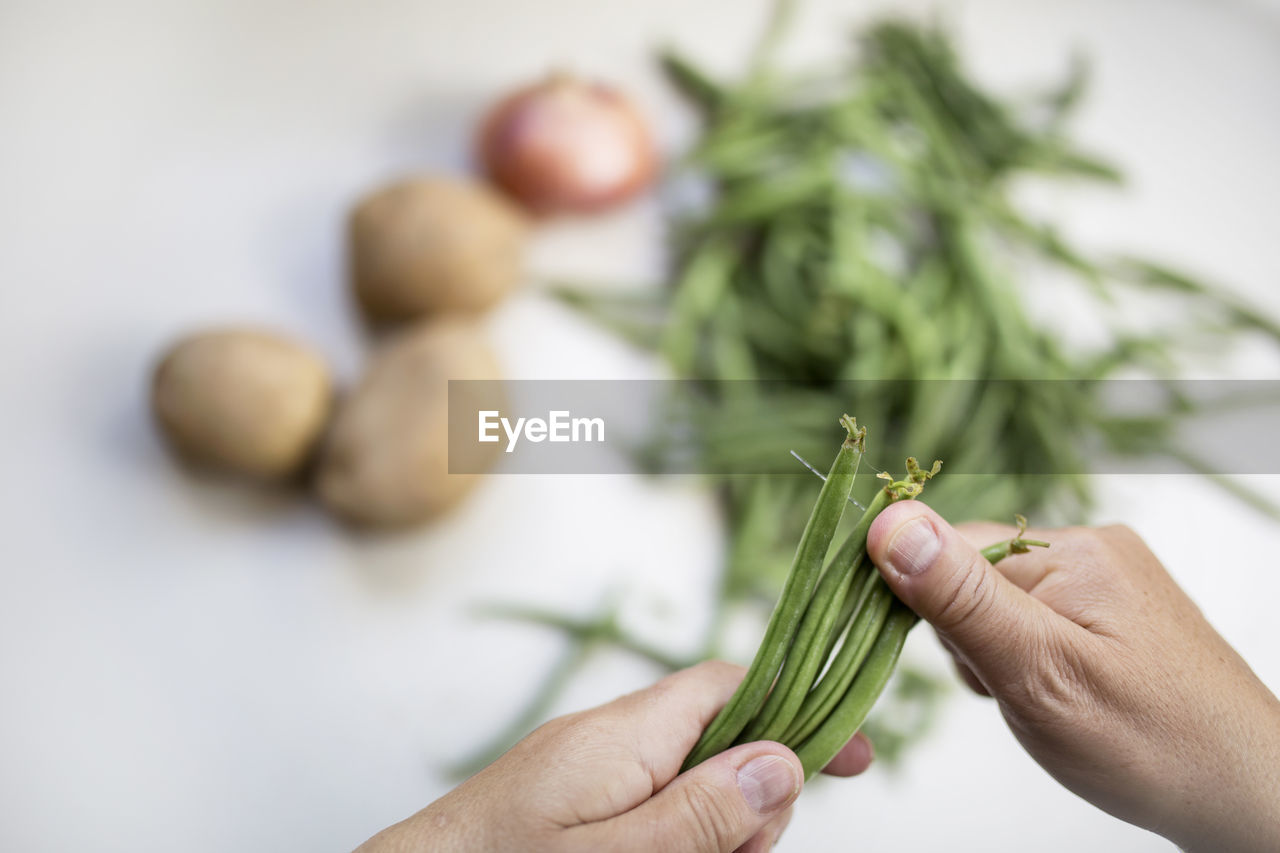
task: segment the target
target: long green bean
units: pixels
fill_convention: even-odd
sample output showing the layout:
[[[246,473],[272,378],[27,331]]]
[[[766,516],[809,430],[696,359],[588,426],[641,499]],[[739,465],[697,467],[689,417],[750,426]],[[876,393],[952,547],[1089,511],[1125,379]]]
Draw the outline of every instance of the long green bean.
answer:
[[[804,719],[797,717],[797,726],[784,734],[783,743],[799,743],[796,749],[808,778],[824,768],[860,727],[883,690],[897,662],[907,635],[919,617],[894,598],[878,574],[871,579],[876,584],[870,595],[885,602],[885,618],[877,627],[869,618],[865,627],[851,626],[845,647],[853,646],[856,650],[850,657],[859,661],[853,665],[833,663],[828,675],[838,672],[846,676],[851,669],[857,671],[846,689],[841,690],[840,681],[836,681],[836,690],[822,691],[821,684],[809,695],[821,697]],[[987,546],[980,553],[993,564],[1013,554],[1026,553],[1032,546],[1049,547],[1047,542],[1024,538],[1027,522],[1020,514],[1017,518],[1018,532],[1013,538]],[[831,695],[841,695],[838,702],[831,702]]]
[[[747,727],[742,736],[743,740],[777,739],[787,730],[800,707],[810,686],[826,661],[828,638],[842,628],[837,619],[850,592],[855,571],[863,560],[870,525],[888,503],[890,492],[882,488],[863,514],[823,576],[801,624],[777,682],[756,719]]]
[[[852,684],[822,724],[795,750],[802,763],[806,779],[810,778],[828,764],[853,735],[864,720],[887,683],[895,667],[908,633],[919,618],[903,604],[894,602],[890,608],[888,616],[871,649]]]
[[[884,624],[894,599],[880,577],[873,573],[869,578],[867,602],[849,626],[841,646],[827,671],[811,692],[807,694],[789,729],[783,734],[781,742],[791,744],[802,743],[827,719],[850,687],[871,650],[873,644]]]
[[[744,679],[728,703],[707,728],[684,762],[686,769],[727,748],[758,712],[784,660],[816,585],[832,539],[845,510],[864,447],[865,430],[858,427],[855,420],[846,415],[840,420],[848,433],[823,485],[797,549],[793,564],[758,651]]]

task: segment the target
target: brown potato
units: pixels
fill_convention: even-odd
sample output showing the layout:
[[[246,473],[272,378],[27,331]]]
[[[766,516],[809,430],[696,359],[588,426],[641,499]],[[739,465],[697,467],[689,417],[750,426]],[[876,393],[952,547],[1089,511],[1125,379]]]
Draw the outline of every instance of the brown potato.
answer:
[[[301,344],[263,330],[229,328],[203,332],[183,339],[170,349],[154,371],[151,400],[154,414],[168,441],[190,461],[267,480],[282,480],[295,474],[305,465],[323,430],[332,404],[332,384],[328,368],[318,355]]]
[[[498,380],[498,364],[475,319],[455,316],[420,323],[395,338],[374,358],[361,382],[339,408],[317,470],[317,488],[322,501],[342,518],[366,526],[403,527],[431,519],[458,503],[479,481],[479,473],[449,473],[449,380]],[[467,459],[467,471],[486,469],[484,460]],[[482,454],[491,462],[495,445],[485,445]],[[484,394],[498,393],[495,385],[486,385]]]
[[[367,196],[352,211],[349,227],[351,273],[355,296],[371,320],[382,321],[406,320],[443,312],[479,312],[493,306],[516,286],[521,274],[528,224],[518,208],[496,191],[477,181],[437,177],[420,177],[398,181]]]

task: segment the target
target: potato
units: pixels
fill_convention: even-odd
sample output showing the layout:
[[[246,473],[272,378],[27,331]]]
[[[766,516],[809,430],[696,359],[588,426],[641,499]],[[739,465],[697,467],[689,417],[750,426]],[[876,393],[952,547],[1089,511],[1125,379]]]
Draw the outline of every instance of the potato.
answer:
[[[337,514],[357,524],[381,527],[403,527],[429,520],[458,503],[478,482],[480,474],[449,474],[449,379],[490,380],[500,378],[496,359],[475,320],[457,315],[421,323],[392,340],[372,361],[364,377],[338,411],[318,465],[317,488],[322,501]],[[467,470],[482,471],[493,458],[495,445],[484,445],[483,457],[467,459]],[[485,394],[497,394],[496,385],[485,385]],[[487,404],[499,408],[497,400]]]
[[[526,219],[514,205],[496,191],[479,182],[454,178],[421,177],[403,180],[376,191],[358,203],[350,217],[349,230],[351,272],[355,296],[371,320],[400,321],[445,312],[478,312],[493,306],[514,288],[520,279],[527,229]]]
[[[166,438],[181,455],[194,462],[266,480],[281,480],[296,474],[307,462],[322,433],[332,404],[332,384],[328,368],[318,355],[299,343],[262,330],[229,328],[198,333],[179,341],[163,358],[154,372],[151,400],[154,414]]]

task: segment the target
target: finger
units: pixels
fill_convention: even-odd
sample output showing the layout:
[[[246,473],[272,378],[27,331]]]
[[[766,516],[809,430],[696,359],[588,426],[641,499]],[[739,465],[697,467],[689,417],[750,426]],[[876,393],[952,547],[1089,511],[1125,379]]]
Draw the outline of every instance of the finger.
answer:
[[[971,690],[981,696],[990,697],[990,692],[968,665],[964,663],[952,643],[940,635],[937,635],[939,642],[951,658],[955,669],[958,675]]]
[[[676,776],[685,757],[693,747],[704,729],[729,700],[744,676],[746,668],[713,659],[669,675],[649,687],[621,697],[599,708],[598,713],[618,728],[619,736],[631,742],[656,745],[654,749],[646,748],[645,761],[651,769],[655,789],[660,788]]]
[[[1026,659],[1030,649],[1044,647],[1043,636],[1054,614],[998,572],[978,551],[929,507],[917,501],[902,501],[887,508],[874,520],[868,536],[868,553],[895,594],[919,615],[933,625],[941,637],[950,642],[961,657],[980,678],[994,673],[1002,679],[1033,663]]]
[[[740,847],[761,832],[795,802],[803,783],[803,770],[798,758],[783,745],[766,741],[742,745],[718,754],[682,774],[646,802],[614,818],[580,826],[570,830],[590,849],[605,848],[610,840],[626,838],[637,849],[676,849],[707,853],[727,853]]]
[[[789,824],[795,807],[789,807],[780,815],[774,819],[745,843],[738,848],[734,853],[767,853],[774,847]]]
[[[967,665],[958,659],[952,659],[958,675],[973,692],[981,696],[990,697],[991,695],[987,688]]]
[[[954,529],[977,550],[993,543],[1010,539],[1017,535],[1018,531],[1015,526],[986,521],[973,521],[955,525]]]
[[[1025,553],[1010,555],[996,565],[997,570],[1024,591],[1031,591],[1049,571],[1056,552],[1051,554],[1049,549],[1034,548]],[[988,522],[968,522],[954,528],[970,545],[979,550],[993,544],[1009,540],[1020,534],[1016,527]],[[1029,529],[1024,533],[1027,537],[1052,542],[1056,537],[1051,530]]]
[[[848,777],[860,774],[866,771],[873,761],[874,751],[871,741],[865,734],[858,732],[850,740],[824,768],[823,772],[829,775],[841,777]]]

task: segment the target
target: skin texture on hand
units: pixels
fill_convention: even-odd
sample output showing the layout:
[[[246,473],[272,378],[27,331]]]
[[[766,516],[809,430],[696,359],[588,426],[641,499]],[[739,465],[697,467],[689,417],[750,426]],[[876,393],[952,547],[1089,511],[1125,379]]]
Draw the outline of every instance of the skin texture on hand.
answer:
[[[485,769],[415,815],[383,831],[358,848],[358,853],[408,853],[414,851],[679,851],[727,853],[736,850],[760,853],[769,849],[785,827],[804,780],[800,762],[789,748],[771,741],[745,744],[726,751],[679,775],[679,767],[705,727],[728,700],[746,672],[740,667],[714,660],[673,674],[652,686],[591,710],[560,717],[540,727]],[[832,775],[850,776],[864,771],[872,759],[870,743],[858,734],[825,769]]]
[[[1248,853],[1280,850],[1280,703],[1209,623],[1136,534],[1123,526],[1032,531],[1052,547],[1012,556],[993,568],[978,552],[978,546],[1014,536],[1013,529],[985,523],[954,529],[925,505],[912,501],[893,505],[878,517],[869,532],[868,552],[895,593],[934,627],[967,683],[980,693],[994,697],[1011,730],[1031,756],[1066,787],[1115,816],[1158,833],[1194,853]]]

